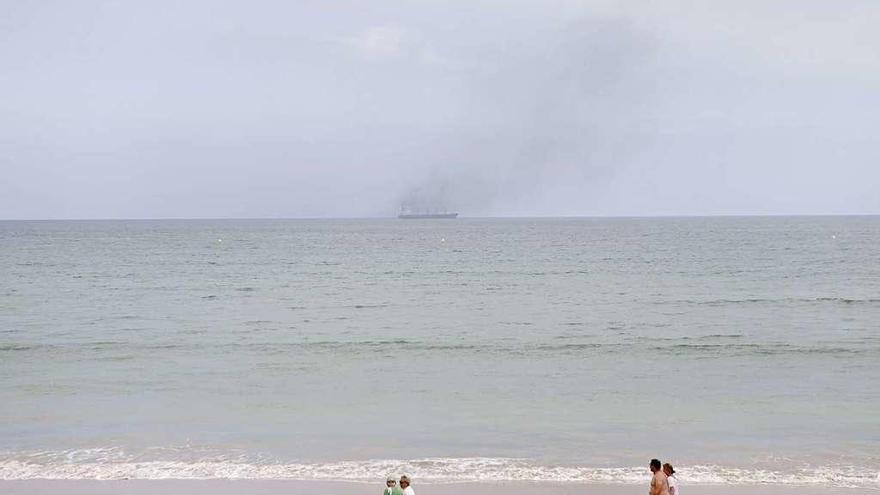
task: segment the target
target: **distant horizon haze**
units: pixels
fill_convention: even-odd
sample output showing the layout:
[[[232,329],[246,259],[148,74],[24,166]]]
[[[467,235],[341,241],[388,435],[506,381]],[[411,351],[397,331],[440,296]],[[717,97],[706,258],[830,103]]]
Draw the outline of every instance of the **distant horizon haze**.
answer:
[[[344,0],[290,2],[259,0],[246,5],[226,0],[133,4],[88,0],[69,4],[8,0],[0,28],[0,218],[340,218],[393,216],[404,200],[440,204],[465,216],[496,217],[880,214],[880,29],[880,3],[862,0],[841,3],[806,0],[716,2],[512,1],[483,0],[461,4],[430,0],[416,4],[379,0],[365,4]]]

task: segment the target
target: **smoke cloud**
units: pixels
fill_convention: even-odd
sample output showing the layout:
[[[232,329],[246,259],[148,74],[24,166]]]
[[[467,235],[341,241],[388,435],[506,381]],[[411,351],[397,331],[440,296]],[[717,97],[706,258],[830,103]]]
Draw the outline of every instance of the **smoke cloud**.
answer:
[[[350,217],[394,215],[401,202],[416,199],[475,216],[880,213],[880,142],[877,138],[880,72],[880,6],[873,2],[753,1],[705,4],[678,2],[620,4],[606,1],[512,2],[369,2],[164,2],[140,5],[93,1],[72,3],[6,1],[0,39],[0,218]]]

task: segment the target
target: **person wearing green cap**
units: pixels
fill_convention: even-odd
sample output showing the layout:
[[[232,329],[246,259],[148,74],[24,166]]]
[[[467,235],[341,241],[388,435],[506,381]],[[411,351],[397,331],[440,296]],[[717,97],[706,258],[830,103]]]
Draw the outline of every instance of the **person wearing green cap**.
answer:
[[[386,479],[386,486],[383,492],[383,495],[403,495],[403,491],[397,485],[396,476],[389,475]]]

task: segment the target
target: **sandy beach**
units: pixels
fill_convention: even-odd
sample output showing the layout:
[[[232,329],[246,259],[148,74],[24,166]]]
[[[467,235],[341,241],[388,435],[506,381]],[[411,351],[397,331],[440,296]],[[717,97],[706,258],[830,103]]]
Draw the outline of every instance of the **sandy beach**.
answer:
[[[373,495],[381,493],[382,483],[371,484],[323,481],[219,480],[126,480],[122,481],[66,480],[27,480],[23,481],[0,481],[0,495],[31,495],[54,494],[77,495],[151,495],[158,494],[177,495],[228,495],[245,493],[255,495],[332,493],[336,495]],[[440,495],[466,493],[479,493],[483,495],[576,495],[600,494],[605,495],[634,495],[646,493],[646,486],[631,485],[530,483],[475,483],[414,485],[418,495]],[[818,486],[745,485],[737,486],[708,486],[694,485],[686,487],[686,494],[692,495],[852,495],[875,491],[870,489],[833,488]]]

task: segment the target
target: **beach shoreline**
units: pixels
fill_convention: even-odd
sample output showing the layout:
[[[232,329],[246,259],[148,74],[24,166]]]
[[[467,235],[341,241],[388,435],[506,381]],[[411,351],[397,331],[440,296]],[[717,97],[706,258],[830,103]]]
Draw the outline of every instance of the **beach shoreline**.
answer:
[[[262,480],[170,480],[0,480],[0,492],[4,495],[31,495],[54,494],[77,495],[109,495],[113,494],[142,495],[162,494],[173,495],[230,495],[244,493],[251,495],[289,494],[329,492],[335,495],[365,495],[381,493],[382,487],[381,479],[375,483],[327,481]],[[648,485],[626,484],[569,483],[523,482],[447,483],[421,484],[417,483],[413,486],[420,495],[441,495],[468,492],[478,492],[482,495],[563,495],[586,494],[620,495],[641,494],[646,491]],[[821,486],[766,484],[750,485],[688,485],[685,492],[689,495],[850,495],[869,492],[876,493],[880,490],[865,488],[845,488]]]

